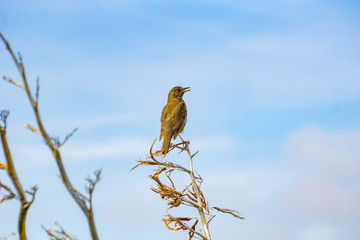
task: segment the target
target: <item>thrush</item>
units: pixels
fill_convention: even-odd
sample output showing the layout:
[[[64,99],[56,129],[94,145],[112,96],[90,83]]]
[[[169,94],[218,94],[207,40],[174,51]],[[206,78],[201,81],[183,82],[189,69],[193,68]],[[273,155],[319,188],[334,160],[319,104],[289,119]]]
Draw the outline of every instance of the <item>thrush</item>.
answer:
[[[187,110],[186,105],[182,98],[183,98],[184,93],[190,91],[190,87],[183,88],[179,86],[176,86],[169,91],[167,103],[163,109],[161,119],[161,123],[160,140],[164,138],[161,150],[159,151],[165,156],[169,151],[171,141],[172,137],[174,140],[183,130],[186,124],[187,118]]]

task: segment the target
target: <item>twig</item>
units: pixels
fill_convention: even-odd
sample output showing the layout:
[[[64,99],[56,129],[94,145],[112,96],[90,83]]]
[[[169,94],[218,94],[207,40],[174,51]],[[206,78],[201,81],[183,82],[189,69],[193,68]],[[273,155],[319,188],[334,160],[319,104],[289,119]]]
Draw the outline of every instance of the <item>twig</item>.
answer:
[[[39,76],[36,81],[36,86],[35,99],[36,109],[38,106],[39,92],[40,88],[39,81]]]
[[[1,78],[8,82],[17,86],[21,88],[25,88],[24,85],[19,83],[4,75],[0,75],[0,79]]]
[[[37,134],[41,135],[41,132],[37,129],[28,124],[25,124],[24,127]]]
[[[8,193],[7,195],[3,195],[5,196],[0,199],[0,204],[5,201],[8,200],[9,200],[15,197],[16,195],[12,192],[10,188],[4,185],[0,182],[0,189],[2,188],[6,190]]]
[[[77,240],[77,238],[72,236],[65,231],[62,226],[57,223],[55,223],[50,229],[46,229],[43,225],[41,226],[46,233],[47,233],[51,240]]]
[[[65,144],[67,141],[68,140],[69,140],[78,129],[79,128],[75,128],[74,130],[73,128],[73,131],[66,135],[64,141],[59,144],[58,148]]]

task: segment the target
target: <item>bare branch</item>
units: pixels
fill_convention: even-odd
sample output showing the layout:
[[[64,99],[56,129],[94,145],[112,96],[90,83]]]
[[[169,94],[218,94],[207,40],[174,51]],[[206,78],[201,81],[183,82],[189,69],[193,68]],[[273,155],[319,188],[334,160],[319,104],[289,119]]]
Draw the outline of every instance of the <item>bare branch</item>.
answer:
[[[28,124],[25,124],[24,127],[37,134],[41,135],[41,131],[35,128]]]
[[[19,87],[24,89],[25,87],[23,84],[19,83],[4,75],[1,75],[0,73],[0,78],[4,79],[6,81]]]
[[[52,143],[54,148],[57,150],[69,140],[78,129],[79,128],[75,128],[74,130],[73,128],[73,131],[66,135],[64,140],[61,142],[59,137],[51,137],[50,139]],[[42,134],[39,130],[40,134],[41,136]],[[30,130],[34,131],[33,129]],[[28,127],[27,125],[26,127]]]
[[[7,171],[5,170],[7,170],[7,166],[5,164],[1,163],[0,164],[0,169]]]
[[[3,196],[0,200],[0,204],[5,201],[8,200],[9,200],[15,197],[16,195],[12,192],[10,188],[4,185],[0,182],[0,190],[3,189],[5,189],[8,193],[8,194]]]
[[[65,140],[64,138],[63,142],[60,143],[59,146],[60,147],[66,143],[73,135],[78,129],[79,128],[76,128],[71,131],[73,132],[71,132],[65,136]]]
[[[0,115],[0,119],[2,123],[2,125],[0,125],[1,131],[6,131],[7,124],[6,123],[7,118],[10,112],[7,110],[1,110]]]
[[[23,79],[26,78],[21,56],[20,56],[19,60],[17,59],[10,46],[8,42],[2,34],[0,32],[0,37],[4,43],[6,48],[9,52],[15,63],[16,64],[19,71]],[[26,88],[26,84],[24,84],[24,88]]]
[[[41,226],[48,235],[49,236],[51,240],[77,240],[79,239],[73,236],[72,236],[65,231],[62,226],[57,223],[55,223],[50,229],[46,229],[43,225]]]
[[[198,154],[199,151],[196,151],[191,157],[191,158],[195,158],[193,157]]]
[[[39,76],[36,81],[36,88],[35,97],[36,109],[38,106],[39,92],[40,88],[39,81]]]
[[[58,136],[52,136],[54,137],[50,137],[50,138],[52,145],[49,145],[52,147],[56,149],[57,150],[59,149],[61,144],[60,139]]]
[[[19,239],[19,233],[15,232],[16,233],[7,234],[3,237],[0,237],[0,240],[6,240],[17,239],[15,240]]]
[[[32,196],[30,203],[29,201],[29,204],[32,204],[34,202],[36,193],[38,189],[37,185],[33,186],[31,189],[31,191],[27,191],[25,192]]]
[[[88,181],[88,186],[86,186],[86,191],[87,191],[89,195],[89,200],[91,204],[92,199],[92,195],[96,185],[101,179],[102,178],[101,173],[102,175],[102,169],[100,169],[94,172],[95,178],[96,179],[89,178],[91,177],[86,178],[87,183]]]

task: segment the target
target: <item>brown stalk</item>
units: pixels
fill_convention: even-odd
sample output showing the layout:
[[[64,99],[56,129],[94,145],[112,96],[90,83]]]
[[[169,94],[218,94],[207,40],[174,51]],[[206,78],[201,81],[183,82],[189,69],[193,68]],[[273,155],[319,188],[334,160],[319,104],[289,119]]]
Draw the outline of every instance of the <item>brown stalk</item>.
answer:
[[[200,193],[200,190],[198,185],[197,184],[193,169],[193,158],[188,145],[190,144],[188,143],[187,142],[185,149],[186,152],[188,153],[190,162],[190,174],[192,182],[192,185],[195,191],[198,205],[198,207],[197,207],[200,217],[203,227],[204,233],[206,238],[204,239],[208,240],[211,240],[209,228],[204,212],[203,203],[201,196],[202,196],[202,193]],[[179,136],[183,142],[185,141]]]
[[[61,178],[66,188],[74,200],[80,208],[85,215],[87,219],[91,234],[93,240],[97,240],[99,239],[96,228],[93,214],[92,201],[92,193],[96,183],[97,183],[100,178],[100,174],[98,175],[95,173],[97,181],[95,179],[93,186],[91,184],[92,189],[88,188],[89,197],[85,198],[73,187],[67,175],[65,168],[63,164],[61,155],[59,149],[72,135],[76,130],[69,134],[67,136],[64,141],[60,142],[57,138],[50,137],[45,128],[41,119],[38,107],[39,87],[39,82],[37,81],[36,89],[35,98],[33,96],[29,87],[24,67],[21,56],[17,59],[12,50],[9,44],[0,32],[0,37],[4,43],[8,51],[12,57],[18,69],[22,79],[23,84],[16,84],[14,85],[19,86],[25,90],[28,99],[30,103],[33,110],[38,127],[38,129],[34,128],[29,125],[26,126],[33,131],[38,133],[42,136],[50,150],[57,164],[58,168],[60,172]],[[6,77],[2,77],[6,80]]]
[[[0,132],[2,145],[6,161],[6,169],[10,179],[15,187],[19,197],[21,203],[20,208],[18,219],[18,230],[19,236],[21,240],[27,240],[26,231],[26,227],[25,225],[27,213],[31,205],[35,199],[36,192],[38,189],[36,185],[32,188],[32,191],[24,191],[16,172],[13,162],[10,150],[8,144],[6,136],[6,120],[9,112],[4,110],[1,113],[1,120],[3,124],[2,127],[0,124]],[[30,194],[32,197],[30,201],[27,200],[26,193]],[[12,197],[14,194],[7,188],[11,193]]]

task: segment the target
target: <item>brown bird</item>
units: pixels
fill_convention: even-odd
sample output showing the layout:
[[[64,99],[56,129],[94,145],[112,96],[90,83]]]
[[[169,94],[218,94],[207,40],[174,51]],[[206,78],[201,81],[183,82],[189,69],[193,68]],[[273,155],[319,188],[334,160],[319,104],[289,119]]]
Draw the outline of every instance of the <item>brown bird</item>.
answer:
[[[176,138],[183,130],[185,126],[187,119],[187,110],[186,105],[182,98],[185,92],[191,91],[189,87],[184,88],[177,86],[170,90],[167,103],[163,109],[161,119],[161,125],[160,140],[164,138],[162,147],[160,151],[164,156],[168,153],[170,146],[171,140],[172,138],[176,139]]]

